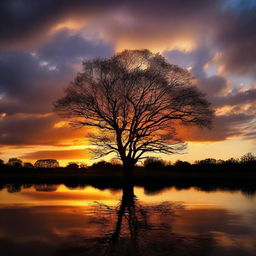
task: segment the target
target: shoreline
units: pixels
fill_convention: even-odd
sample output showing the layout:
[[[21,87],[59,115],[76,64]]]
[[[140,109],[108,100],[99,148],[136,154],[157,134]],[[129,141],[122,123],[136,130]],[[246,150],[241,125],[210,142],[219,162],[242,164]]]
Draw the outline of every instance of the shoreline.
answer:
[[[205,169],[183,170],[175,168],[171,171],[161,170],[157,172],[154,170],[145,170],[145,168],[138,168],[135,176],[127,180],[122,174],[121,170],[98,170],[98,171],[87,169],[68,169],[64,168],[48,169],[27,169],[21,168],[19,169],[0,169],[0,185],[2,188],[6,184],[63,184],[71,187],[88,186],[93,186],[100,189],[115,188],[121,188],[128,183],[146,188],[150,191],[157,191],[169,187],[175,187],[178,189],[183,189],[193,187],[206,191],[210,191],[220,189],[237,190],[244,191],[249,194],[253,194],[256,193],[256,171],[254,169],[238,169],[228,170],[221,172],[218,168],[213,170]]]

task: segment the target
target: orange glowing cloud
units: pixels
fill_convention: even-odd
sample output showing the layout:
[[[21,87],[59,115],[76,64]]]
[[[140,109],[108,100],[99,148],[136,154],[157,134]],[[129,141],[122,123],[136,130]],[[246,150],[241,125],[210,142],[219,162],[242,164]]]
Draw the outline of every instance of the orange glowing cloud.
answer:
[[[58,22],[60,23],[55,24],[49,29],[49,33],[52,34],[53,34],[59,31],[64,29],[73,30],[78,30],[85,26],[86,24],[86,19],[84,18],[70,18],[65,20],[62,22]]]
[[[22,155],[21,157],[22,159],[35,160],[42,159],[53,158],[59,160],[64,160],[69,159],[76,160],[85,159],[89,159],[91,156],[90,152],[86,149],[73,149],[69,150],[45,150],[28,153]]]

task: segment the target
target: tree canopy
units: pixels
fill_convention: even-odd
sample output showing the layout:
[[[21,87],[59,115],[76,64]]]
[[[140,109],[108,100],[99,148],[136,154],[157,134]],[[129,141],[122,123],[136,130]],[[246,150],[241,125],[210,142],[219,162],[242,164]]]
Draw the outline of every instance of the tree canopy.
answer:
[[[192,124],[204,127],[209,127],[213,116],[213,112],[204,96],[193,84],[193,77],[187,70],[167,62],[164,57],[159,54],[154,54],[147,50],[126,50],[107,59],[97,59],[85,61],[83,65],[83,71],[79,73],[66,89],[64,96],[55,103],[56,110],[65,117],[71,118],[71,123],[80,126],[90,126],[98,128],[95,133],[90,135],[92,142],[95,146],[94,153],[101,157],[111,153],[116,153],[120,158],[127,169],[131,168],[149,153],[163,153],[172,154],[184,149],[186,145],[175,136],[175,127],[174,123],[178,121],[183,124]]]

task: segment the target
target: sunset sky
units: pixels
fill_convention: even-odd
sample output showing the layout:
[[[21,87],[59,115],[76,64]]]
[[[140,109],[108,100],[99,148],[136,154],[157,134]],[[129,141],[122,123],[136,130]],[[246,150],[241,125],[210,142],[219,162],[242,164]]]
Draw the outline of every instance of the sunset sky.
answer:
[[[166,160],[174,161],[178,159],[190,161],[211,157],[226,159],[232,157],[239,157],[248,152],[256,153],[256,0],[160,0],[124,1],[46,0],[42,1],[24,0],[1,0],[0,5],[0,158],[6,161],[11,157],[18,157],[25,161],[34,162],[41,158],[55,158],[63,165],[70,161],[85,162],[89,163],[93,161],[87,150],[89,146],[86,136],[88,129],[78,129],[70,128],[65,121],[53,113],[53,102],[63,95],[63,90],[81,68],[81,61],[98,57],[109,57],[115,53],[127,49],[147,49],[160,53],[170,62],[190,70],[197,80],[197,85],[211,103],[217,114],[211,130],[188,127],[179,130],[178,135],[189,143],[185,154],[165,156]]]

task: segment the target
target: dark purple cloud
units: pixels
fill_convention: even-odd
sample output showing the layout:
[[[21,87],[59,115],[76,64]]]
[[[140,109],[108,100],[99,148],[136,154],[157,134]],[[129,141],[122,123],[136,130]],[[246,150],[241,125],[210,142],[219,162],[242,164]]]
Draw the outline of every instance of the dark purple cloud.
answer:
[[[80,67],[83,59],[110,55],[113,51],[110,45],[103,42],[95,42],[87,41],[76,35],[69,35],[67,32],[63,31],[53,38],[53,40],[40,49],[34,54],[16,51],[4,50],[0,51],[0,93],[4,96],[0,103],[0,113],[4,112],[8,114],[13,114],[18,112],[29,113],[42,113],[52,111],[52,102],[62,93],[63,89],[73,78],[76,72],[72,65],[76,64]]]
[[[227,82],[225,78],[219,75],[206,76],[207,74],[204,67],[207,63],[211,61],[213,57],[213,53],[212,50],[206,47],[202,47],[190,52],[183,52],[178,50],[166,51],[165,50],[164,55],[170,62],[185,68],[191,68],[191,72],[197,80],[196,84],[200,89],[200,90],[206,94],[210,101],[212,101],[212,97],[222,93],[227,87]]]
[[[199,48],[190,52],[184,52],[180,50],[165,51],[163,54],[170,62],[175,63],[175,64],[184,68],[190,67],[192,68],[191,70],[192,74],[196,77],[205,77],[206,75],[204,68],[204,65],[208,62],[213,58],[213,53],[211,49],[206,47],[207,46],[203,46]]]
[[[201,91],[205,93],[210,100],[211,102],[213,96],[216,95],[222,94],[227,88],[227,80],[222,77],[217,75],[213,75],[213,76],[201,78],[198,78],[197,85],[201,90]]]
[[[58,0],[54,1],[50,0],[39,1],[27,0],[2,0],[0,4],[0,45],[7,47],[20,47],[27,44],[31,46],[31,41],[33,45],[34,40],[38,38],[43,41],[52,26],[61,22],[68,17],[86,16],[87,18],[96,14],[101,15],[99,14],[105,13],[113,8],[115,1],[106,1],[102,0],[96,2],[80,0],[68,1],[70,0]],[[38,40],[36,40],[37,44]]]
[[[41,66],[38,60],[28,53],[13,51],[1,51],[0,66],[0,71],[1,75],[0,80],[0,93],[4,96],[0,103],[0,108],[1,112],[6,112],[7,114],[11,114],[19,112],[28,112],[28,113],[49,111],[52,98],[53,95],[61,92],[60,85],[61,81],[65,81],[67,79],[68,69],[66,72],[54,71],[49,70],[46,66]]]
[[[256,6],[253,8],[244,10],[238,13],[234,13],[228,12],[226,18],[222,18],[221,27],[216,31],[216,35],[214,38],[216,44],[221,54],[219,59],[220,63],[224,66],[224,71],[235,73],[239,75],[244,74],[250,74],[255,76],[256,70],[256,50],[255,46],[256,42],[256,16],[255,14],[256,10]]]
[[[227,95],[213,98],[213,102],[216,107],[224,106],[226,105],[230,106],[234,106],[242,104],[255,104],[256,102],[256,89],[247,89],[249,90],[239,91],[235,93],[231,93]],[[256,109],[255,110],[256,112]]]
[[[36,52],[39,58],[48,62],[53,65],[57,65],[57,68],[64,66],[68,66],[73,63],[77,63],[81,64],[83,59],[89,59],[99,57],[110,57],[114,52],[113,47],[105,42],[100,40],[92,41],[86,41],[84,38],[77,34],[71,36],[67,30],[62,30],[54,36],[50,42],[42,47]]]

